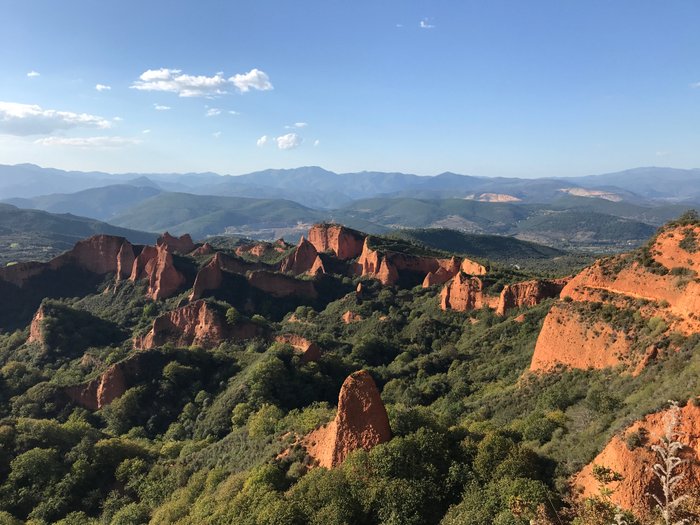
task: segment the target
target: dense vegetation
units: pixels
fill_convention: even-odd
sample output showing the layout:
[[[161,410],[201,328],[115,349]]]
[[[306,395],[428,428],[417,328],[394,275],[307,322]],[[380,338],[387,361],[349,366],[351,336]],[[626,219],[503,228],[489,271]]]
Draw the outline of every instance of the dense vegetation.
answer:
[[[110,292],[44,302],[44,344],[26,344],[28,329],[0,334],[0,523],[123,524],[167,523],[190,524],[491,524],[506,525],[545,524],[608,525],[616,512],[604,495],[581,503],[572,499],[568,481],[616,433],[632,421],[665,406],[669,399],[687,400],[697,394],[697,379],[700,375],[700,336],[674,336],[674,352],[651,364],[636,377],[612,369],[601,371],[562,370],[546,375],[527,374],[538,332],[552,301],[501,318],[488,309],[462,313],[439,309],[438,288],[397,289],[365,279],[361,294],[349,293],[358,282],[328,275],[321,301],[295,307],[274,300],[252,318],[272,331],[294,332],[318,343],[324,352],[321,360],[304,364],[290,346],[262,338],[240,343],[227,341],[212,349],[163,347],[145,352],[133,352],[131,334],[143,334],[159,314],[182,303],[182,296],[159,302],[145,300],[142,285],[124,282]],[[368,451],[357,450],[337,469],[311,468],[298,439],[333,418],[340,385],[351,372],[367,369],[379,386],[390,417],[393,439]],[[125,394],[95,412],[78,406],[67,396],[67,388],[95,379],[110,365],[128,362],[139,368]],[[532,276],[525,271],[495,266],[485,285],[495,292],[506,283]],[[639,324],[633,312],[610,308],[610,323],[652,333],[656,326]],[[240,319],[244,297],[214,301],[232,325]],[[416,245],[396,238],[376,238],[373,242],[410,251]],[[340,319],[349,310],[362,320],[347,324]],[[638,523],[633,516],[623,516],[628,524]]]

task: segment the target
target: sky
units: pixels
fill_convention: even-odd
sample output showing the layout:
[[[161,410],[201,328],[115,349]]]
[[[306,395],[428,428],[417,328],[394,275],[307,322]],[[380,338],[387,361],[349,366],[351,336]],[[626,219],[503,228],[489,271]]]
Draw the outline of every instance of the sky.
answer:
[[[423,0],[299,0],[196,0],[0,0],[0,164],[30,163],[65,169],[117,172],[215,172],[235,175],[263,169],[318,165],[337,172],[396,171],[426,175],[449,171],[473,175],[526,177],[584,175],[644,166],[700,167],[700,2],[693,0]]]

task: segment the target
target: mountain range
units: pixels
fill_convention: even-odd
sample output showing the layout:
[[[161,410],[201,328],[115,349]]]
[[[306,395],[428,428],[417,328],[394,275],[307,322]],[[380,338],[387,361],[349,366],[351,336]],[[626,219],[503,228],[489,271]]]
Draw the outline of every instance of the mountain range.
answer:
[[[58,170],[24,164],[14,166],[0,165],[0,200],[15,207],[86,217],[132,230],[155,232],[191,233],[196,239],[225,233],[263,239],[283,237],[295,242],[312,222],[335,221],[372,233],[383,233],[396,228],[447,228],[469,233],[506,235],[563,248],[616,251],[642,242],[661,224],[700,204],[700,169],[640,168],[614,173],[571,178],[493,178],[445,173],[434,176],[381,172],[337,173],[313,166],[290,169],[272,169],[236,176],[201,173],[168,174],[79,172]]]

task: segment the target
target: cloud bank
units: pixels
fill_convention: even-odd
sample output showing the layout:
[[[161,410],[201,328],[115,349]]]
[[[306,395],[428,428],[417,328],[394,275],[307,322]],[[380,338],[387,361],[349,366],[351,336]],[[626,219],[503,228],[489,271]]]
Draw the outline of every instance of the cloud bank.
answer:
[[[44,109],[38,105],[26,104],[0,101],[0,133],[22,136],[45,134],[51,134],[57,131],[83,127],[106,129],[111,127],[110,121],[102,117],[85,113],[78,113],[49,109]]]
[[[137,90],[144,91],[169,92],[174,93],[181,97],[213,97],[227,94],[232,87],[243,93],[253,90],[266,91],[274,89],[267,74],[261,70],[253,69],[246,73],[239,74],[226,78],[222,72],[217,72],[214,76],[192,75],[184,73],[178,69],[161,68],[156,70],[148,70],[141,74],[139,78],[130,87]]]

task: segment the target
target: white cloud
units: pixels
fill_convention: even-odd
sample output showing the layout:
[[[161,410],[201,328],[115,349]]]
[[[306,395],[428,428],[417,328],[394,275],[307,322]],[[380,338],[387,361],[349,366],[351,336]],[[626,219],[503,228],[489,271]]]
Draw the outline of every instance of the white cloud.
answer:
[[[155,105],[154,103],[154,109],[158,111],[167,111],[171,109],[171,107],[169,106],[164,105],[156,103]]]
[[[99,84],[96,84],[95,89],[100,92],[112,90],[111,86],[97,83]]]
[[[301,144],[303,140],[300,136],[295,133],[289,133],[278,137],[277,136],[275,140],[279,149],[284,150],[292,149],[297,147]]]
[[[32,78],[39,77],[40,75],[40,73],[36,71],[32,70],[31,71],[27,73],[27,77]]]
[[[304,128],[308,126],[308,123],[304,122],[297,122],[293,124],[285,126],[286,129],[290,129],[297,128],[297,129]]]
[[[124,120],[122,117],[120,117],[116,116],[118,117],[113,117],[113,119],[112,120],[116,122],[120,122]]]
[[[420,21],[420,27],[423,29],[430,29],[435,28],[435,25],[432,24],[428,18],[425,18]]]
[[[696,82],[691,85],[691,87],[696,88],[700,88],[700,82]]]
[[[206,111],[205,116],[210,117],[217,116],[221,114],[221,110],[217,108],[210,108]]]
[[[24,136],[29,135],[50,134],[56,131],[81,127],[88,127],[106,129],[111,127],[111,123],[106,119],[102,117],[85,113],[78,113],[48,109],[44,109],[37,105],[26,104],[0,101],[0,133]]]
[[[267,135],[263,135],[258,139],[256,143],[257,147],[261,147],[265,146],[268,142],[269,141],[269,137]]]
[[[217,139],[221,137],[222,133],[221,131],[217,131],[213,133],[212,132],[212,136]]]
[[[228,113],[235,116],[235,115],[239,115],[241,114],[237,111],[233,110],[229,110]]]
[[[212,97],[227,94],[230,87],[234,86],[241,92],[247,92],[252,89],[264,91],[274,89],[267,74],[257,69],[253,69],[247,73],[236,75],[227,79],[221,71],[210,77],[202,75],[196,76],[183,73],[182,70],[176,69],[161,68],[156,70],[148,70],[141,74],[138,80],[133,83],[130,88],[145,91],[156,91],[176,93],[181,97]]]
[[[151,133],[151,129],[145,129],[140,132],[143,134],[149,134]]]
[[[404,27],[403,24],[397,23],[396,26],[396,28],[402,28]]]
[[[247,92],[251,89],[266,91],[274,89],[268,77],[268,75],[264,72],[255,68],[244,74],[238,74],[228,79],[242,92]]]
[[[80,137],[76,138],[56,137],[47,137],[36,140],[35,143],[47,146],[66,146],[86,148],[104,148],[123,147],[137,144],[141,141],[132,138],[115,136],[99,136],[95,137]]]
[[[666,157],[670,155],[670,152],[668,151],[657,151],[656,154],[657,157]]]
[[[318,139],[316,139],[313,144],[315,148],[316,147],[319,146],[320,142],[320,140]]]

